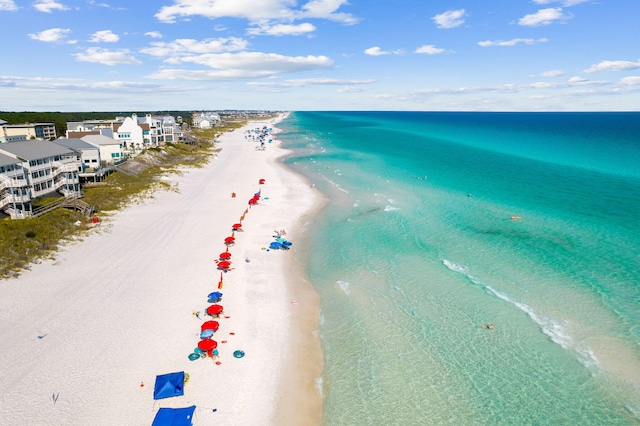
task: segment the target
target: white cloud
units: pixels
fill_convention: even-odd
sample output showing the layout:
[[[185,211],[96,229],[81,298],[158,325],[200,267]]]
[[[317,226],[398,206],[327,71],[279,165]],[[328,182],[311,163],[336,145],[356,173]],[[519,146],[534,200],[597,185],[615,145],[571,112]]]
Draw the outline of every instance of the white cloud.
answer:
[[[111,42],[117,42],[119,39],[119,35],[115,34],[110,30],[104,30],[95,32],[89,40],[91,42],[97,43],[104,42],[110,43]]]
[[[492,41],[488,40],[486,41],[478,42],[478,46],[479,45],[483,47],[502,46],[506,46],[511,47],[521,43],[525,44],[530,45],[538,43],[543,43],[549,40],[545,38],[538,39],[524,38],[516,38],[514,39],[504,41],[500,40]]]
[[[603,71],[620,71],[631,70],[640,68],[640,60],[636,62],[626,61],[610,61],[606,60],[594,65],[582,72],[587,73],[591,73]]]
[[[19,9],[17,7],[13,0],[0,0],[0,11],[15,11]]]
[[[280,74],[328,68],[334,64],[327,56],[298,56],[294,57],[271,53],[251,52],[240,52],[238,53],[206,54],[195,56],[176,57],[174,63],[190,63],[209,67],[213,70],[200,70],[166,69],[157,72],[147,77],[155,79],[209,80],[262,78]]]
[[[549,8],[545,9],[542,9],[537,12],[533,14],[526,15],[518,20],[518,24],[522,26],[529,26],[533,27],[552,24],[555,21],[560,21],[565,20],[570,18],[570,16],[564,15],[562,8]]]
[[[342,5],[347,4],[347,0],[312,0],[302,6],[302,12],[295,14],[299,19],[312,18],[319,18],[332,20],[348,24],[354,24],[358,22],[358,19],[350,14],[336,12]]]
[[[59,3],[54,0],[39,0],[32,5],[37,10],[41,12],[50,13],[54,10],[58,10],[62,11],[69,10],[69,8],[60,3]]]
[[[152,38],[159,39],[163,38],[162,34],[160,32],[156,31],[149,31],[151,32],[146,32],[144,35]]]
[[[576,5],[587,2],[593,0],[533,0],[533,3],[544,5],[554,3],[560,3],[562,6],[567,7],[575,6]]]
[[[34,40],[45,42],[49,42],[54,43],[63,41],[71,31],[70,29],[54,28],[50,28],[52,29],[45,30],[35,34],[29,34],[29,37]]]
[[[573,76],[575,77],[571,77],[568,81],[569,84],[583,84],[589,82],[589,80],[583,77],[577,76]]]
[[[564,75],[566,73],[562,70],[550,70],[541,73],[540,76],[545,77],[555,77]]]
[[[438,14],[431,18],[435,22],[437,27],[446,29],[458,27],[464,23],[465,9],[459,9],[457,10],[452,10],[439,14]]]
[[[628,76],[630,77],[626,77],[620,80],[620,84],[625,85],[640,85],[640,76]]]
[[[293,79],[280,82],[251,82],[246,84],[253,86],[262,87],[295,88],[317,85],[361,85],[374,83],[376,80],[372,79],[356,80],[324,78],[310,78],[308,79]]]
[[[376,56],[385,55],[389,53],[390,52],[385,52],[380,49],[380,47],[376,46],[375,46],[365,50],[364,53],[371,56]]]
[[[98,48],[89,48],[83,53],[74,54],[77,61],[82,62],[98,63],[111,66],[116,65],[137,65],[143,63],[130,54],[130,52],[126,49],[116,51]]]
[[[414,53],[425,54],[431,55],[440,54],[445,52],[445,49],[435,47],[434,45],[423,45],[415,50]]]
[[[364,50],[364,53],[370,56],[379,56],[392,54],[399,55],[403,54],[405,52],[401,49],[400,49],[392,51],[385,51],[381,50],[381,48],[377,46],[375,46]]]
[[[338,93],[354,93],[363,92],[365,89],[361,87],[355,86],[346,86],[337,90]]]
[[[198,54],[219,53],[243,50],[247,48],[248,44],[246,40],[233,37],[228,38],[208,39],[200,41],[192,39],[178,39],[171,42],[151,42],[150,47],[139,50],[143,53],[158,57],[178,57],[187,55]]]
[[[261,25],[257,27],[250,28],[247,30],[247,34],[252,35],[269,35],[273,36],[294,35],[301,35],[310,33],[316,30],[315,26],[309,23],[302,23],[297,25],[291,24]]]
[[[336,12],[342,5],[347,4],[346,0],[310,0],[299,9],[293,9],[297,2],[293,0],[263,0],[259,1],[251,0],[174,0],[174,5],[164,6],[154,15],[157,19],[163,22],[173,23],[178,19],[187,19],[192,16],[200,16],[211,18],[231,17],[245,19],[253,23],[266,23],[272,21],[280,22],[311,18],[332,20],[348,24],[356,23],[358,19],[349,14]]]

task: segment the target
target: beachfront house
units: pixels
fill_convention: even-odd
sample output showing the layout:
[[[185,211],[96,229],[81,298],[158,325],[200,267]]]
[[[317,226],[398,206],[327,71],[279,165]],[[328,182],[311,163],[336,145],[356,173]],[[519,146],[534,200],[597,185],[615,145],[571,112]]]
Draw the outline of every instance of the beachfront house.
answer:
[[[85,142],[99,149],[101,166],[108,166],[121,163],[119,162],[125,161],[126,155],[121,143],[117,140],[100,134],[85,135],[81,139]]]
[[[82,170],[78,173],[81,183],[94,182],[100,182],[114,170],[108,166],[114,162],[108,163],[101,161],[100,148],[98,145],[91,144],[79,138],[59,138],[52,142],[72,149],[81,153]]]
[[[3,154],[1,177],[3,192],[8,196],[2,200],[2,212],[14,218],[25,218],[33,216],[32,199],[57,193],[61,194],[68,198],[78,198],[82,195],[78,175],[82,170],[81,153],[70,148],[48,141],[27,140],[0,144],[0,154]]]
[[[25,170],[22,166],[22,162],[16,158],[0,153],[0,211],[13,217],[14,215],[19,216],[20,212],[25,211],[31,202],[31,194]]]

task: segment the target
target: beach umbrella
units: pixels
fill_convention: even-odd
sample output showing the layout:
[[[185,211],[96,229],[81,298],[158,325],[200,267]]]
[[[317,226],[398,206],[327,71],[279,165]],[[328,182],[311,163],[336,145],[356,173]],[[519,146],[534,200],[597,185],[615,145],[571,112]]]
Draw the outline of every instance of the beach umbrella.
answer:
[[[202,330],[200,334],[200,338],[203,339],[212,337],[214,333],[214,330],[212,329],[204,329],[206,330]]]
[[[232,229],[239,229],[243,226],[242,225],[241,223],[237,223],[232,225]]]
[[[208,298],[213,299],[218,299],[222,297],[224,295],[221,292],[217,291],[213,292],[208,295]]]
[[[266,182],[265,179],[259,179],[259,184],[264,184]]]
[[[207,338],[208,339],[203,339],[198,342],[198,348],[205,351],[209,352],[217,348],[217,342],[211,339]]]
[[[224,242],[226,243],[224,244],[233,244],[235,240],[235,237],[229,237],[225,238]]]
[[[218,269],[226,269],[230,267],[231,263],[227,261],[222,261],[217,264]]]
[[[231,253],[227,252],[224,252],[219,255],[220,260],[221,259],[230,259],[231,257]]]
[[[211,320],[204,322],[201,326],[201,331],[203,331],[209,329],[214,330],[212,331],[217,331],[219,327],[219,323],[216,321]]]
[[[282,243],[276,242],[271,242],[269,247],[272,249],[279,249],[283,247]]]
[[[206,309],[206,313],[210,315],[218,315],[223,312],[223,307],[224,306],[215,304],[210,306]]]

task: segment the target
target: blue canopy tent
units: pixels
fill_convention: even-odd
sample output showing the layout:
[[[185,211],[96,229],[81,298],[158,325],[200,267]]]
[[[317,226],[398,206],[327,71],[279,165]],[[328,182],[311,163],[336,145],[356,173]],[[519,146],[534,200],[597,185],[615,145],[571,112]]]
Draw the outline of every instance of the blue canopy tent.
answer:
[[[184,390],[185,372],[177,372],[156,376],[156,380],[154,388],[154,400],[184,395]]]
[[[193,426],[192,419],[196,407],[194,406],[182,408],[160,408],[157,413],[151,426]]]

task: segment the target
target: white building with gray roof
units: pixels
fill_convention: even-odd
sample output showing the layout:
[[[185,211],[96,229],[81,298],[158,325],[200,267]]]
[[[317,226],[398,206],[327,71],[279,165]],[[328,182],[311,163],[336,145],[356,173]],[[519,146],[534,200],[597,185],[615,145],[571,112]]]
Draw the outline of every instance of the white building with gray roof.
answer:
[[[5,190],[12,195],[6,204],[2,206],[2,211],[14,218],[23,218],[32,216],[32,199],[58,192],[66,197],[77,198],[81,196],[81,192],[78,173],[82,171],[81,152],[47,141],[29,140],[9,143],[0,144],[0,153],[5,159],[2,163],[10,162],[4,166],[5,170],[0,172],[3,176],[0,180],[5,182]],[[18,182],[23,186],[17,187]]]

